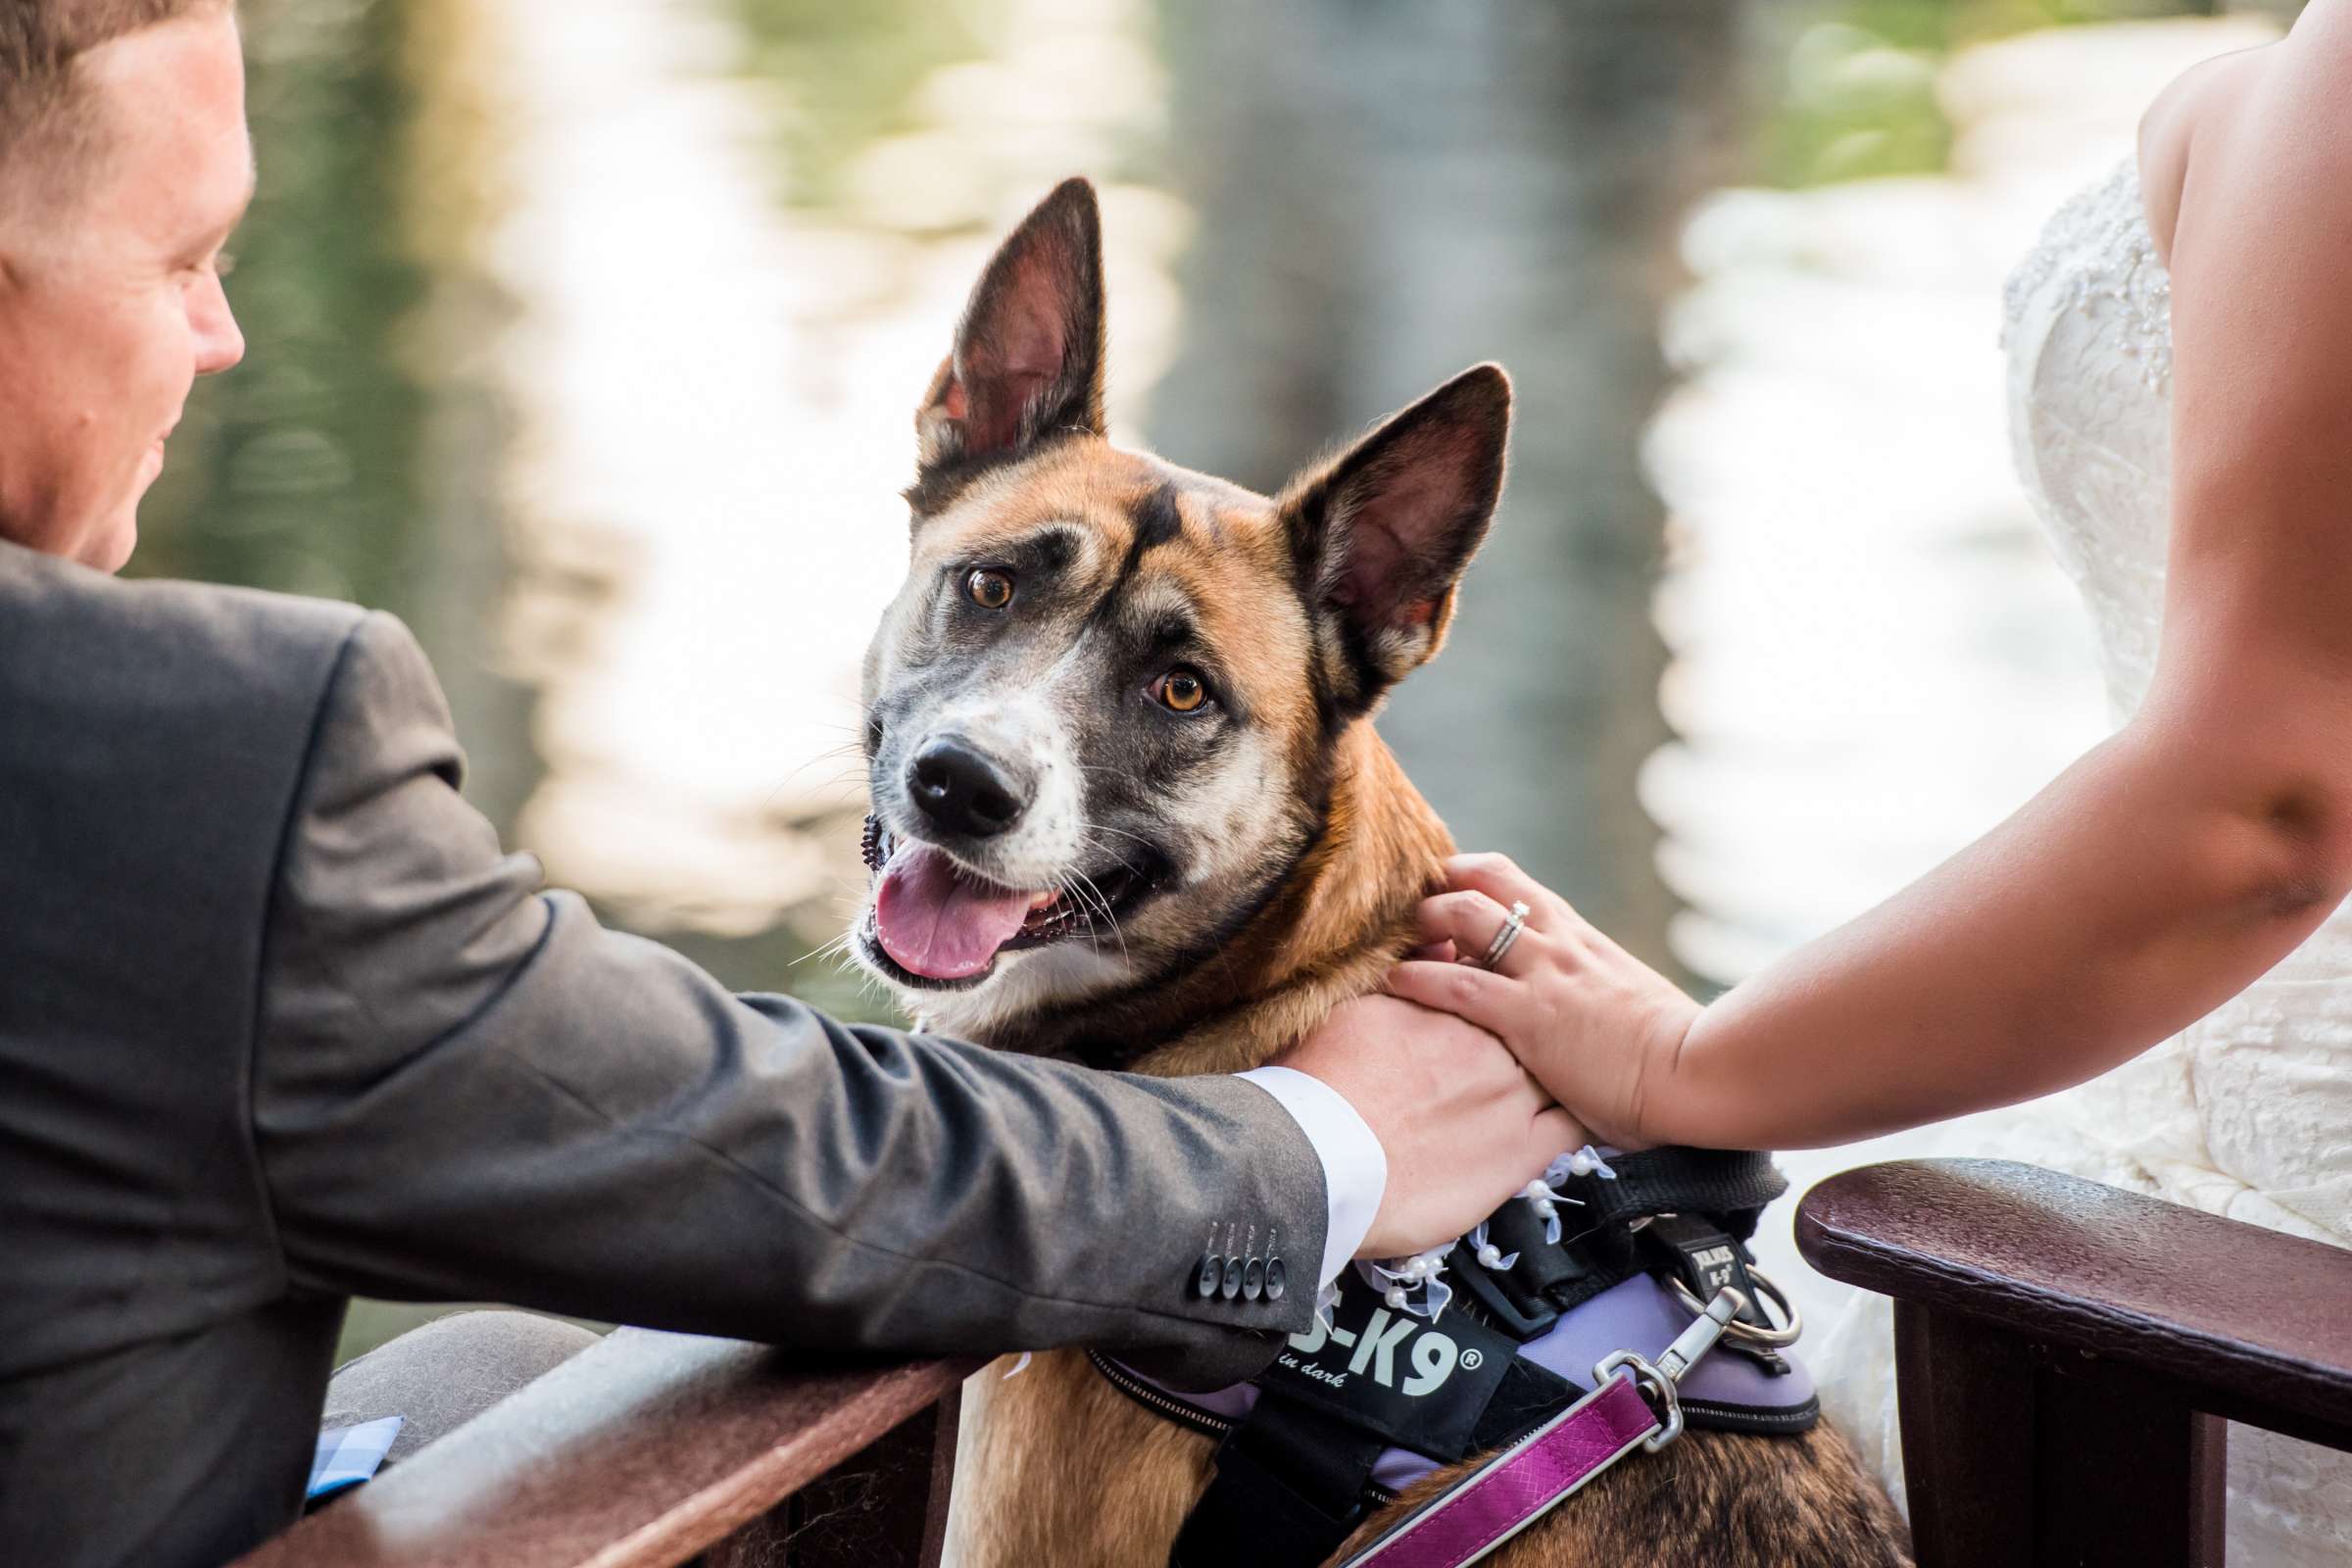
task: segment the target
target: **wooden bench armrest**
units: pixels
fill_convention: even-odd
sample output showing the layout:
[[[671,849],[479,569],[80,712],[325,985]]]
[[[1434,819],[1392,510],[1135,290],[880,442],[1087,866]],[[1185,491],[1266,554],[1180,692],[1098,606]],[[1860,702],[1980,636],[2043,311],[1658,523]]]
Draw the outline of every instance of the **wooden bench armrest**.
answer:
[[[807,1356],[732,1342],[624,1328],[239,1562],[241,1568],[285,1568],[328,1562],[347,1568],[609,1568],[676,1563],[726,1537],[957,1388],[980,1358],[815,1366]]]
[[[2137,1368],[2184,1391],[2194,1407],[2340,1446],[2352,1445],[2352,1252],[2033,1166],[1991,1160],[1926,1160],[1872,1165],[1828,1178],[1804,1196],[1795,1223],[1799,1250],[1821,1272],[1906,1302],[1990,1322],[2019,1338]]]

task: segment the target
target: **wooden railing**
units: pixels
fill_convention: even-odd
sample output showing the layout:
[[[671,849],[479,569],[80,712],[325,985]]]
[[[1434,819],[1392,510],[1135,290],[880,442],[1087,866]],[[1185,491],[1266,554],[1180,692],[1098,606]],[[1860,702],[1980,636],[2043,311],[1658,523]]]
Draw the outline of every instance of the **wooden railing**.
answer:
[[[1823,1272],[1893,1297],[1906,1476],[1920,1568],[2118,1563],[2137,1568],[2216,1568],[2223,1552],[2225,1417],[2352,1450],[2352,1253],[2021,1164],[1954,1159],[1871,1166],[1826,1180],[1805,1197],[1796,1219],[1800,1250]],[[734,1343],[623,1329],[243,1560],[240,1568],[656,1568],[698,1560],[711,1568],[929,1567],[939,1559],[952,1473],[958,1388],[978,1359],[847,1366]]]
[[[957,1390],[978,1359],[845,1365],[735,1343],[624,1328],[242,1560],[246,1568],[662,1568],[698,1559],[713,1568],[831,1568],[835,1565],[931,1565],[938,1560],[953,1462]]]
[[[2352,1450],[2352,1252],[2024,1164],[1943,1159],[1870,1166],[1827,1179],[1805,1196],[1796,1220],[1800,1251],[1820,1271],[1893,1298],[1900,1426],[1919,1568],[2218,1568],[2224,1553],[2226,1419]]]

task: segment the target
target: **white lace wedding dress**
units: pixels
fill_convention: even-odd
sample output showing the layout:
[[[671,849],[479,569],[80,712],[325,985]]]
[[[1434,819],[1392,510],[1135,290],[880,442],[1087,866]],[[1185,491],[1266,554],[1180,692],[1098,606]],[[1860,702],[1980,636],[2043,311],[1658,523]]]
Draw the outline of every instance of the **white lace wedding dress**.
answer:
[[[2128,1065],[2053,1100],[1872,1144],[1868,1155],[1974,1154],[2026,1159],[2271,1228],[2352,1247],[2352,904],[2346,905],[2290,956],[2230,1003]],[[2167,557],[2171,352],[2169,279],[2145,225],[2136,170],[2128,165],[2061,209],[2008,285],[2005,311],[2012,438],[2020,475],[2094,619],[2113,719],[2121,723],[2143,699],[2156,660]],[[2230,1562],[2247,1568],[2352,1565],[2352,1458],[2249,1428],[2230,1429]],[[1804,1348],[1830,1411],[1900,1492],[1889,1312],[1883,1299],[1846,1293]],[[1835,1286],[1806,1281],[1817,1307]]]

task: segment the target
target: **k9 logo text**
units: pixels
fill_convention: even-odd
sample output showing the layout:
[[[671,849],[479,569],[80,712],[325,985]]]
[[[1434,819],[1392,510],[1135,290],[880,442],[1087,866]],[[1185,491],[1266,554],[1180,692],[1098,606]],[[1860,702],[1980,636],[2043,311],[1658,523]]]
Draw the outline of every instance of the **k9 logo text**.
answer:
[[[1290,1351],[1280,1356],[1281,1365],[1332,1388],[1344,1387],[1350,1376],[1365,1374],[1381,1386],[1417,1398],[1443,1388],[1462,1359],[1454,1339],[1408,1315],[1393,1314],[1386,1306],[1375,1308],[1361,1333],[1315,1318],[1306,1332],[1289,1338]],[[1352,1352],[1342,1367],[1317,1355],[1328,1347]],[[1400,1358],[1408,1368],[1399,1386],[1396,1372]]]

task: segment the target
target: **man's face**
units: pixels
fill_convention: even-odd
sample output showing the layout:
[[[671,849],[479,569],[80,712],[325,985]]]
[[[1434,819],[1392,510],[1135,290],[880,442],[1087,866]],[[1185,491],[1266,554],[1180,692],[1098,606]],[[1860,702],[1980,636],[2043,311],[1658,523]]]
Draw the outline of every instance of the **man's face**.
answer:
[[[233,13],[225,6],[117,38],[83,56],[77,65],[90,112],[107,131],[90,171],[53,196],[24,195],[0,208],[0,537],[111,572],[126,561],[136,540],[136,505],[163,468],[166,439],[180,416],[194,377],[226,369],[242,358],[243,341],[220,283],[220,253],[252,194],[252,153],[245,125],[243,67]]]

